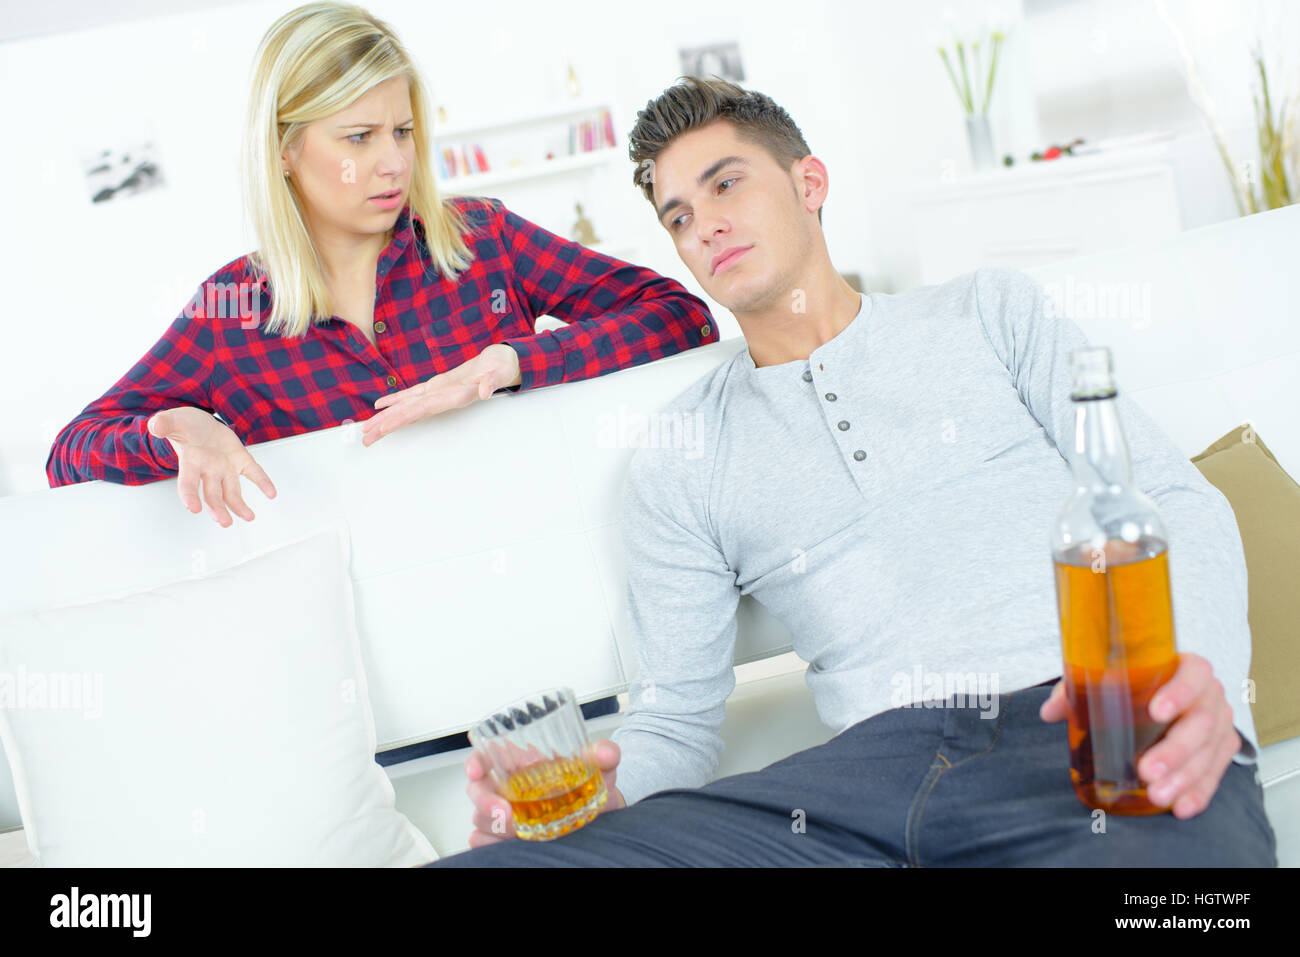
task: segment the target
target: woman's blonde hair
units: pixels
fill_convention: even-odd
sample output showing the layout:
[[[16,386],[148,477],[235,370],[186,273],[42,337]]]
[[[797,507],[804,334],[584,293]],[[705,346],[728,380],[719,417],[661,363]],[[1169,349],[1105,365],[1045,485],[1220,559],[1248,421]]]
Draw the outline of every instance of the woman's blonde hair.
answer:
[[[253,268],[268,275],[273,304],[263,330],[289,337],[304,336],[311,322],[326,322],[333,312],[322,264],[281,163],[282,152],[299,138],[307,124],[345,109],[376,85],[398,76],[407,78],[414,125],[415,159],[408,196],[413,228],[416,215],[422,222],[431,265],[453,282],[474,258],[463,234],[468,227],[448,201],[440,198],[430,169],[430,104],[418,72],[392,28],[360,7],[330,2],[302,5],[279,18],[265,34],[256,54],[242,160],[244,199],[259,249],[249,256]]]

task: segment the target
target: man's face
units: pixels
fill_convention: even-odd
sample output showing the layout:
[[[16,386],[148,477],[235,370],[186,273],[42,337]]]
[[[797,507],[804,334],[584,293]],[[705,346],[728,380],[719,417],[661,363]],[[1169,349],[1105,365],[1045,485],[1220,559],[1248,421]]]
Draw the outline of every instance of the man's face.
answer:
[[[413,127],[408,81],[398,76],[374,87],[347,108],[307,125],[300,140],[283,157],[291,171],[290,179],[307,208],[308,222],[351,233],[368,234],[384,233],[393,226],[409,196],[410,174],[415,162],[415,144],[410,132]],[[398,189],[397,204],[376,202],[371,197]]]
[[[729,121],[720,120],[677,137],[658,157],[653,168],[653,194],[660,223],[672,238],[681,259],[710,297],[735,313],[754,312],[776,306],[798,276],[811,247],[811,229],[817,212],[806,210],[791,172],[783,169],[765,148],[740,138]]]

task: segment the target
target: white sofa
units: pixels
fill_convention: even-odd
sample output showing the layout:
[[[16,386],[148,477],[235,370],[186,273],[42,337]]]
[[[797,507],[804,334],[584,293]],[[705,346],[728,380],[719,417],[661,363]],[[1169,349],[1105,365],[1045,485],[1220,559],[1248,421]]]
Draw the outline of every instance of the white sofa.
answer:
[[[622,477],[636,442],[635,425],[744,344],[734,339],[602,378],[483,403],[400,430],[367,450],[354,424],[265,443],[254,450],[280,492],[269,502],[248,482],[244,491],[258,518],[222,530],[206,514],[190,515],[178,503],[174,479],[135,488],[95,482],[0,499],[0,617],[173,581],[199,548],[213,570],[341,517],[350,528],[357,618],[381,751],[463,730],[493,706],[550,684],[569,684],[583,702],[627,691],[630,655],[623,615],[624,571],[617,519]],[[1113,347],[1120,385],[1156,419],[1189,457],[1235,426],[1250,420],[1290,474],[1300,477],[1300,273],[1293,254],[1300,245],[1300,206],[1187,232],[1170,241],[1033,270],[1051,292],[1134,290],[1137,314],[1100,316],[1072,314],[1093,342]],[[740,683],[728,704],[720,775],[752,770],[830,737],[815,711],[785,629],[748,598],[743,600],[736,658]],[[471,815],[461,770],[463,751],[405,761],[387,768],[399,807],[444,856],[466,848]],[[1281,864],[1300,864],[1300,738],[1264,748],[1260,766]],[[21,863],[25,855],[10,768],[0,760],[0,833],[0,862]],[[498,642],[517,634],[508,665],[467,639],[484,608],[493,609]],[[594,737],[611,733],[620,718],[612,715],[590,721]]]

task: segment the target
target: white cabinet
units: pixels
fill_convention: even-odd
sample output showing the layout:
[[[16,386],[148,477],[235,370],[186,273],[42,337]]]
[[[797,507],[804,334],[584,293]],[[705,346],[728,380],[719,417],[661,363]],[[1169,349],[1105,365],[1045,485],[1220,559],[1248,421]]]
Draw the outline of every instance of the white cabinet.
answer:
[[[1173,166],[1166,143],[1153,146],[997,168],[956,181],[914,189],[910,197],[923,284],[937,283],[982,266],[1026,268],[1155,239],[1182,231],[1182,221]]]

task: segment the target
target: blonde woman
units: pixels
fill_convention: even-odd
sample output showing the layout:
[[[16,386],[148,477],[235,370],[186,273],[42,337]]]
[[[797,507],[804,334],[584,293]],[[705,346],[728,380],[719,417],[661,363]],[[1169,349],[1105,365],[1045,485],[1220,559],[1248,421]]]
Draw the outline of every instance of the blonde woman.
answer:
[[[134,485],[178,475],[178,497],[193,514],[206,507],[221,526],[255,518],[241,494],[241,475],[273,498],[275,486],[245,446],[360,420],[366,447],[402,425],[494,394],[593,377],[718,339],[706,305],[667,277],[593,252],[526,221],[492,198],[440,198],[430,167],[430,104],[412,60],[390,27],[357,6],[315,2],[287,13],[271,26],[257,51],[243,152],[245,194],[259,249],[228,264],[209,277],[162,337],[118,382],[59,432],[45,466],[51,487],[94,479]],[[533,321],[545,313],[569,323],[562,329],[536,334]]]

